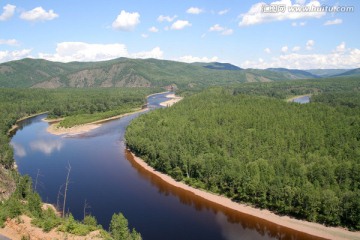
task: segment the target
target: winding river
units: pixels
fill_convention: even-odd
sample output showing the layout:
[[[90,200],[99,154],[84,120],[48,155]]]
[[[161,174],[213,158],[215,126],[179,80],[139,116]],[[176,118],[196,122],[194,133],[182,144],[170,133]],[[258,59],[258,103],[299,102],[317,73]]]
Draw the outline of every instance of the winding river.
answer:
[[[20,173],[30,175],[36,185],[36,189],[44,201],[57,204],[59,188],[65,183],[68,163],[71,165],[70,180],[66,209],[73,214],[75,218],[82,219],[85,212],[96,217],[99,223],[107,229],[113,213],[122,212],[129,221],[130,228],[135,227],[142,235],[144,239],[226,239],[230,240],[241,239],[317,239],[311,236],[248,215],[237,213],[224,207],[209,202],[181,189],[171,186],[155,176],[147,172],[138,165],[127,151],[124,144],[124,132],[130,121],[143,113],[138,113],[108,122],[90,132],[72,136],[59,136],[51,135],[46,130],[49,124],[41,120],[47,115],[40,115],[23,121],[12,139],[12,144],[15,150],[15,158]],[[165,101],[167,93],[163,93],[148,97],[148,106],[152,109],[160,107],[159,103]]]

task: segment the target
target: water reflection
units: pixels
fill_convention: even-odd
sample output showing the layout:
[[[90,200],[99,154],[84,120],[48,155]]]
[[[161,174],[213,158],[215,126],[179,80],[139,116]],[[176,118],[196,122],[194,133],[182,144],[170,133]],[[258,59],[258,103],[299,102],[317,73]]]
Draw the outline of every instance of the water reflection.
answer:
[[[62,149],[63,145],[63,141],[59,139],[54,139],[56,140],[39,140],[33,141],[29,143],[30,148],[34,151],[39,151],[45,154],[45,155],[49,155],[53,153],[55,151],[59,151]]]
[[[15,156],[21,158],[26,156],[27,154],[25,148],[20,144],[13,142],[11,142],[12,148],[13,146]]]

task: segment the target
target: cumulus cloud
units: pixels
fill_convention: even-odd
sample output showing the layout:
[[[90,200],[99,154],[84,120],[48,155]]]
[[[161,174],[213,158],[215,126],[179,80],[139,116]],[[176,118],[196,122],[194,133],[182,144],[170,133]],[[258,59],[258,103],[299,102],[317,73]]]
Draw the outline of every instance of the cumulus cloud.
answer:
[[[193,25],[188,21],[186,20],[178,20],[172,24],[171,29],[174,30],[180,30],[186,28],[184,27],[189,27]]]
[[[341,44],[336,47],[335,52],[337,53],[341,53],[345,51],[346,49],[346,47],[345,42],[342,42]]]
[[[219,15],[224,15],[228,13],[229,11],[229,9],[225,9],[218,12]]]
[[[95,44],[80,42],[62,42],[57,44],[56,53],[52,54],[40,53],[38,57],[53,61],[67,62],[76,61],[98,61],[114,59],[115,58],[127,56],[128,54],[126,46],[123,44]]]
[[[316,0],[310,1],[308,4],[304,5],[305,1],[298,2],[294,4],[292,4],[291,0],[280,0],[268,4],[261,2],[254,4],[247,13],[245,13],[240,16],[241,20],[239,23],[239,26],[246,26],[265,23],[266,22],[280,21],[287,20],[293,20],[307,18],[320,18],[327,13],[320,11],[305,11],[300,8],[305,8],[320,7],[321,3]],[[271,5],[276,6],[280,5],[285,6],[284,11],[270,12],[266,12],[268,7]]]
[[[331,25],[335,25],[342,24],[343,20],[342,22],[342,19],[337,19],[339,18],[333,20],[329,20],[324,23],[325,26]]]
[[[156,27],[153,26],[147,30],[151,32],[153,33],[157,33],[159,31]]]
[[[18,46],[19,44],[19,42],[15,39],[0,39],[0,45],[5,45],[14,46]]]
[[[337,69],[342,68],[344,69],[359,68],[360,58],[360,49],[356,48],[352,49],[347,47],[343,41],[340,45],[336,46],[334,50],[327,54],[308,54],[290,53],[281,55],[277,57],[274,57],[267,61],[246,61],[240,66],[246,68],[274,68],[281,67],[295,69],[315,69],[313,68],[328,69],[334,68]]]
[[[188,63],[197,62],[214,62],[218,61],[219,58],[216,56],[210,58],[206,57],[197,57],[189,55],[185,55],[187,56],[183,56],[177,59],[179,61]]]
[[[163,51],[159,48],[161,47],[155,47],[155,48],[149,51],[145,51],[136,53],[130,55],[130,57],[135,58],[151,58],[162,59],[163,57]]]
[[[269,48],[265,48],[264,51],[265,53],[270,54],[271,53],[271,49]]]
[[[298,22],[300,23],[297,22],[293,22],[291,25],[294,27],[301,26],[305,26],[306,24],[306,22]]]
[[[136,26],[140,23],[140,14],[137,12],[130,13],[123,10],[122,10],[115,20],[112,24],[112,27],[115,29],[123,31],[130,31],[134,30]]]
[[[306,44],[306,49],[308,50],[312,50],[314,45],[315,45],[315,41],[313,40],[308,40]]]
[[[47,21],[52,20],[58,17],[59,15],[54,12],[54,10],[45,11],[42,7],[37,7],[29,11],[22,12],[20,16],[21,19],[28,21],[34,21],[32,22],[39,21]]]
[[[3,7],[3,11],[0,16],[0,21],[5,21],[11,18],[14,14],[16,7],[15,5],[8,4]]]
[[[294,46],[292,49],[293,52],[297,52],[301,50],[301,47],[299,46]]]
[[[172,16],[173,17],[160,15],[157,19],[157,21],[162,22],[166,21],[169,22],[173,22],[177,17],[176,15]]]
[[[203,12],[203,10],[199,8],[195,7],[190,7],[186,12],[190,14],[199,14]]]
[[[222,31],[225,29],[218,24],[216,24],[208,29],[210,30],[208,31]]]
[[[222,32],[221,31],[221,35],[232,35],[233,33],[233,29],[227,29]]]
[[[23,59],[21,58],[31,57],[30,53],[31,53],[32,50],[30,49],[22,49],[24,50],[8,51],[0,51],[0,62],[5,62],[9,61]]]
[[[288,46],[284,46],[281,48],[281,52],[286,53],[288,50]]]
[[[233,30],[232,29],[228,29],[218,24],[216,24],[212,26],[209,29],[210,32],[221,32],[222,35],[229,35],[233,34]]]
[[[156,58],[163,59],[163,53],[159,47],[155,47],[155,48],[149,51],[145,51],[136,53],[129,53],[126,46],[123,44],[116,43],[112,44],[97,44],[81,42],[63,42],[57,44],[56,50],[54,54],[44,53],[39,53],[38,57],[52,61],[66,62],[77,61],[102,61],[109,60],[121,57],[138,58]]]

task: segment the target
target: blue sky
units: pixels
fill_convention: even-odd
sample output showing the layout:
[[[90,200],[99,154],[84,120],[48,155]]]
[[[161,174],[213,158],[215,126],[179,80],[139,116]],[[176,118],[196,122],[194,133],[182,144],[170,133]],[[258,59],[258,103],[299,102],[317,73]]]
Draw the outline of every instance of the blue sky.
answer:
[[[34,0],[27,1],[19,0],[0,0],[0,62],[4,62],[29,57],[65,62],[74,61],[101,61],[119,57],[142,58],[155,58],[187,62],[210,61],[228,62],[244,68],[257,68],[280,67],[304,69],[317,68],[360,68],[360,4],[358,0],[348,1],[316,0],[243,1],[237,0],[200,0],[196,1],[132,0],[78,1]],[[331,10],[317,10],[319,6],[331,8]]]

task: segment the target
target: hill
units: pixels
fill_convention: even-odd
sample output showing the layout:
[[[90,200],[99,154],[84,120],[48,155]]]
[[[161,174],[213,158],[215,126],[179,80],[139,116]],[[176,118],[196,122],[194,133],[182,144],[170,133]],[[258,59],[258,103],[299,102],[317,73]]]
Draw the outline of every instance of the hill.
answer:
[[[224,63],[216,62],[206,63],[196,62],[191,64],[197,66],[202,66],[202,67],[210,69],[223,70],[241,70],[243,69],[229,63]]]
[[[137,59],[119,58],[110,61],[94,62],[79,62],[61,63],[38,59],[26,59],[4,63],[0,64],[0,87],[22,87],[45,88],[74,87],[78,88],[95,87],[168,87],[172,86],[176,88],[201,88],[213,85],[225,85],[243,82],[266,82],[290,79],[287,75],[279,71],[259,70],[249,69],[243,70],[233,65],[224,63],[191,64],[172,61],[152,59]]]
[[[310,70],[305,70],[305,71],[310,73],[314,75],[316,75],[320,77],[329,77],[337,75],[345,72],[351,70],[349,69],[308,69]]]
[[[267,70],[276,72],[281,73],[282,73],[289,79],[297,79],[314,78],[319,78],[319,76],[311,73],[307,71],[294,69],[278,68],[268,68]]]
[[[340,74],[335,75],[338,76],[360,76],[360,68],[355,68],[357,69],[354,69],[344,72]]]

